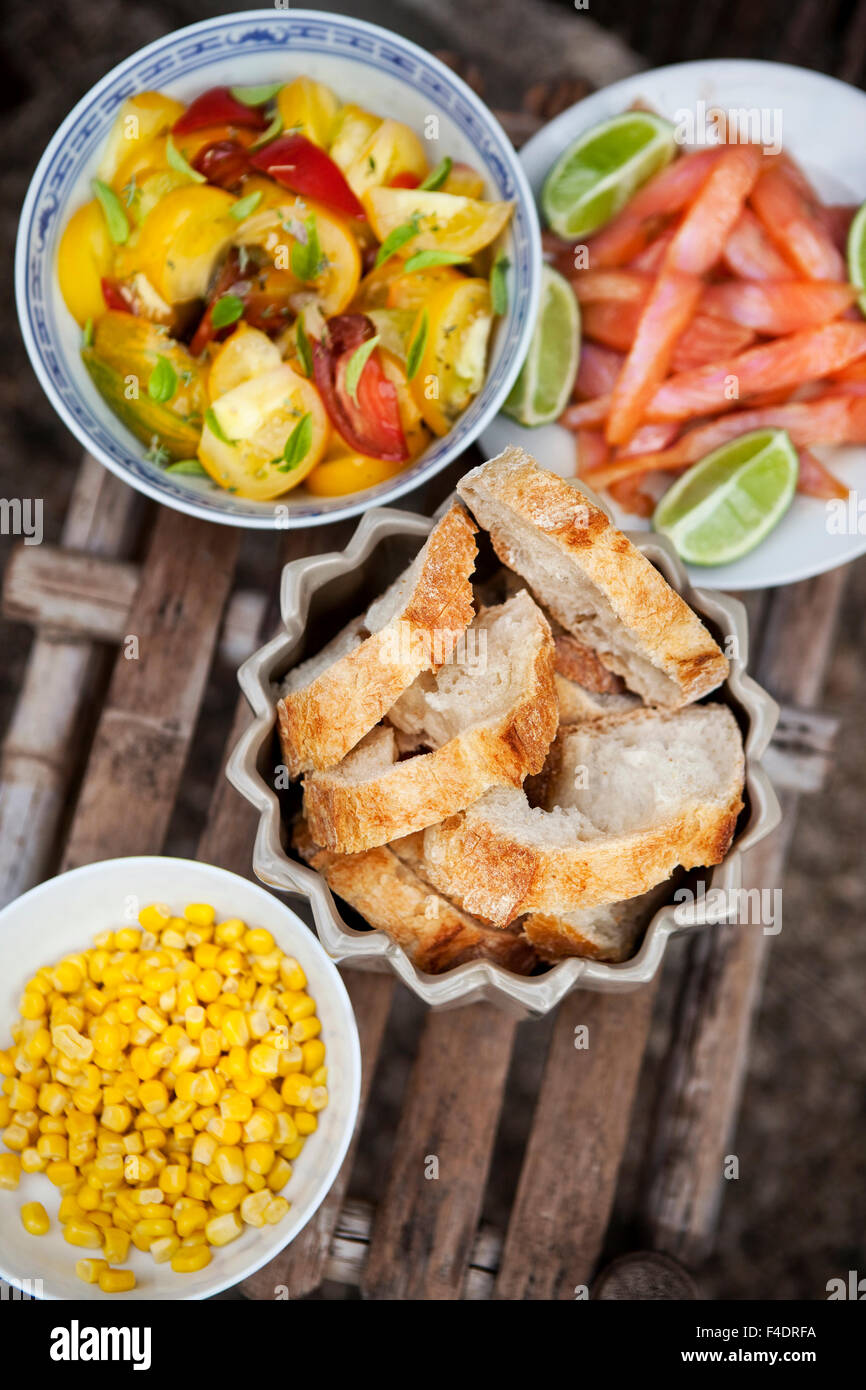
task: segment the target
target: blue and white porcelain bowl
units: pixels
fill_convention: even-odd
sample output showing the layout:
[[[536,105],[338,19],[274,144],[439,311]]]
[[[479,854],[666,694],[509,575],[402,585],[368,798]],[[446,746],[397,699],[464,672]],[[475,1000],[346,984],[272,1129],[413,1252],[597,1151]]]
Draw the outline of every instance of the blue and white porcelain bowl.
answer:
[[[381,28],[355,19],[313,11],[268,9],[213,18],[161,38],[118,65],[81,100],[54,135],[36,170],[21,215],[16,256],[16,295],[22,331],[33,366],[52,404],[81,443],[113,472],[144,493],[176,509],[214,522],[258,528],[305,526],[338,520],[390,501],[419,486],[460,454],[496,414],[517,374],[528,347],[537,309],[541,266],[540,236],[534,203],[514,149],[493,114],[453,72],[416,45]],[[430,116],[438,116],[438,139],[431,140],[430,161],[435,165],[444,154],[472,164],[485,176],[487,197],[515,201],[515,212],[502,244],[509,261],[509,309],[497,325],[486,384],[454,428],[395,478],[358,494],[330,499],[312,498],[302,487],[275,502],[261,503],[237,497],[202,479],[169,475],[144,457],[144,449],[115,417],[93,386],[80,359],[80,331],[62,301],[56,271],[58,241],[72,212],[86,200],[103,145],[122,101],[138,91],[157,88],[185,101],[213,85],[254,85],[291,78],[302,73],[328,83],[342,98],[407,122],[419,132],[431,129]]]

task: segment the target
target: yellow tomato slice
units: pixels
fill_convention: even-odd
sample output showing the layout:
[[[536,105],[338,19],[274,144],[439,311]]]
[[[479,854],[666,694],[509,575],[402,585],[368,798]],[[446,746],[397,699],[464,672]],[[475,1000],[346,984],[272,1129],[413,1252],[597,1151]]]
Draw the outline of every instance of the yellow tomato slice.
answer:
[[[502,231],[512,214],[512,202],[486,202],[445,193],[395,188],[371,188],[362,200],[377,238],[382,243],[395,228],[417,221],[419,232],[400,247],[398,254],[406,258],[418,250],[437,249],[470,256],[492,242]]]
[[[336,216],[322,205],[309,199],[295,199],[283,192],[278,203],[261,207],[239,225],[234,222],[234,239],[237,245],[259,245],[269,253],[278,269],[290,272],[292,247],[296,239],[290,228],[304,224],[311,214],[315,215],[317,232],[325,263],[323,271],[313,282],[297,282],[299,291],[308,291],[309,302],[316,302],[326,316],[341,313],[352,300],[360,281],[361,259],[357,242],[347,221]]]
[[[302,75],[280,89],[276,99],[277,110],[282,119],[284,131],[296,130],[322,148],[327,149],[333,136],[340,108],[339,100],[333,91],[322,83]]]
[[[174,304],[205,296],[216,262],[237,232],[238,223],[228,214],[235,201],[231,194],[219,188],[201,184],[189,184],[171,190],[156,203],[142,225],[137,251],[138,267],[166,302]]]
[[[345,174],[355,162],[361,150],[382,122],[380,118],[370,113],[354,103],[347,103],[341,110],[332,142],[329,151],[330,156]]]
[[[396,120],[385,119],[358,152],[355,159],[346,172],[346,178],[359,200],[371,189],[388,184],[400,174],[409,173],[423,181],[428,172],[428,163],[422,142],[410,127]]]
[[[99,178],[114,186],[121,165],[133,156],[136,149],[141,149],[156,137],[167,133],[185,109],[181,103],[159,92],[145,91],[127,99],[121,107],[103,152],[98,172]]]
[[[327,415],[315,387],[284,363],[279,367],[241,383],[214,402],[212,411],[222,439],[206,420],[199,449],[199,459],[214,481],[244,497],[259,500],[271,500],[296,487],[319,463],[328,444],[329,426]],[[311,416],[312,435],[309,449],[295,467],[287,470],[284,465],[283,452],[288,439],[306,414]]]
[[[262,332],[241,322],[233,335],[217,348],[211,367],[208,380],[208,392],[212,401],[226,394],[245,381],[280,367],[282,361],[279,348]]]
[[[440,266],[417,272],[400,274],[392,278],[388,287],[386,302],[388,308],[400,310],[418,310],[427,302],[433,292],[446,285],[453,285],[464,277],[452,266]],[[402,270],[403,263],[395,257],[392,261]]]
[[[307,490],[314,496],[327,497],[341,496],[366,490],[399,474],[406,465],[398,462],[388,462],[350,451],[330,457],[319,463],[306,479]]]
[[[410,341],[422,330],[423,316],[427,314],[427,338],[419,366],[410,383],[413,398],[425,421],[438,436],[446,435],[481,388],[486,374],[487,350],[492,317],[489,284],[485,279],[461,278],[457,285],[444,285],[432,294],[428,302],[419,312]]]
[[[352,311],[363,312],[372,309],[388,307],[390,288],[394,281],[402,275],[404,263],[395,256],[390,258],[364,276],[360,282],[351,305]]]
[[[88,319],[96,319],[106,311],[100,280],[112,272],[115,248],[108,233],[105,218],[98,203],[94,199],[77,210],[66,225],[59,245],[57,265],[60,288],[67,307],[80,326],[84,326]]]
[[[485,183],[481,175],[469,165],[461,162],[454,162],[440,190],[441,192],[473,199],[482,199],[485,192]]]

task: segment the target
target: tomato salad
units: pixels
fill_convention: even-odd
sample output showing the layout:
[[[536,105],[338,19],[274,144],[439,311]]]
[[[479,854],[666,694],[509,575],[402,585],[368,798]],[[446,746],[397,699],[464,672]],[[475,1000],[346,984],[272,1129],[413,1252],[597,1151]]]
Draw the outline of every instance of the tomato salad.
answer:
[[[664,485],[712,452],[753,430],[785,430],[799,455],[798,491],[819,498],[846,497],[848,490],[812,452],[814,446],[866,442],[866,325],[857,304],[863,290],[849,281],[844,252],[855,207],[824,205],[789,154],[768,154],[751,144],[731,143],[680,155],[650,177],[605,224],[588,235],[584,262],[575,261],[576,246],[550,232],[544,233],[548,256],[570,283],[580,304],[583,342],[572,398],[560,421],[577,435],[578,471],[591,485],[608,490],[627,511],[651,517]]]
[[[486,200],[480,173],[447,157],[431,169],[423,142],[408,125],[345,103],[322,83],[301,76],[283,86],[208,89],[187,106],[159,92],[143,92],[125,101],[103,153],[91,200],[75,212],[64,230],[58,254],[59,282],[66,305],[83,330],[82,358],[101,395],[158,464],[179,474],[203,474],[239,496],[267,501],[303,483],[316,496],[349,494],[391,478],[424,451],[433,436],[445,436],[484,384],[492,323],[507,307],[504,256],[494,248],[512,213],[512,203]]]

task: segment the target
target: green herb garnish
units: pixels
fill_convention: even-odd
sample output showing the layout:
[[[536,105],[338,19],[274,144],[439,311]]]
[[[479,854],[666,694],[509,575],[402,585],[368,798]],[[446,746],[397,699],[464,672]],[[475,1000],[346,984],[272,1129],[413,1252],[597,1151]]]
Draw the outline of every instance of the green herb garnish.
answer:
[[[82,347],[92,347],[94,339],[94,324],[91,316],[86,321],[82,333]]]
[[[313,374],[313,357],[311,345],[303,322],[303,318],[299,316],[296,323],[296,337],[298,356],[305,377],[311,378]]]
[[[496,257],[490,273],[490,289],[492,310],[495,315],[504,315],[508,309],[508,291],[506,279],[506,273],[510,265],[510,259],[501,252]]]
[[[147,388],[148,394],[152,400],[158,403],[164,403],[170,400],[175,393],[178,382],[177,374],[172,364],[166,357],[159,355],[154,368],[149,377]]]
[[[230,216],[237,221],[241,221],[250,215],[255,211],[262,199],[263,195],[261,191],[257,191],[237,201],[229,210]]]
[[[306,242],[295,239],[291,251],[291,269],[297,278],[306,282],[314,280],[322,271],[323,257],[318,235],[315,215],[313,214],[303,223],[306,233]]]
[[[282,455],[282,462],[278,463],[277,471],[288,472],[298,467],[309,451],[312,441],[313,428],[311,412],[306,412],[288,436]]]
[[[345,385],[349,395],[356,405],[358,404],[357,393],[360,378],[366,364],[379,342],[379,335],[377,334],[362,343],[352,355],[346,367],[345,376]]]
[[[228,445],[234,445],[235,441],[228,438],[220,425],[212,406],[205,411],[204,422],[207,427],[216,438]]]
[[[376,269],[383,264],[404,245],[416,236],[419,231],[419,217],[416,213],[410,220],[393,229],[386,237],[380,246],[375,261]]]
[[[435,191],[441,188],[447,179],[453,166],[453,160],[446,155],[419,186],[419,190],[428,191]]]
[[[169,473],[187,476],[193,476],[210,477],[198,459],[192,458],[178,461],[166,466],[165,472]]]
[[[192,167],[175,145],[170,134],[166,142],[166,158],[169,165],[176,171],[184,175],[194,182],[199,183],[206,183],[206,177]]]
[[[433,267],[453,265],[466,263],[471,258],[462,254],[438,250],[423,250],[413,254],[406,262],[405,267],[406,273],[415,273]]]
[[[254,152],[271,142],[276,136],[280,134],[283,128],[283,120],[280,114],[276,113],[273,119],[268,126],[257,139],[249,147],[250,151]]]
[[[128,239],[130,232],[129,221],[121,201],[107,183],[95,178],[92,182],[92,189],[102,209],[110,238],[116,244],[124,244]]]
[[[417,327],[408,346],[406,367],[408,380],[413,379],[418,370],[426,347],[429,329],[429,320],[427,308],[422,311]]]
[[[273,99],[281,89],[283,83],[277,82],[272,84],[244,87],[235,86],[229,89],[232,97],[244,105],[254,107],[262,105]]]
[[[244,312],[244,301],[236,295],[226,294],[219,298],[213,305],[211,316],[211,321],[214,328],[220,329],[238,321]]]

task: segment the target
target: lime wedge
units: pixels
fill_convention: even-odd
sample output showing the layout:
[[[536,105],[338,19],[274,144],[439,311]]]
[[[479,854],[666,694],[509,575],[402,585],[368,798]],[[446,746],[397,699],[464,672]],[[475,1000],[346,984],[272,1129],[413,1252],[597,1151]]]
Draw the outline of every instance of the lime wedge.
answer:
[[[855,216],[850,226],[847,245],[847,261],[849,277],[852,284],[861,291],[859,302],[862,314],[866,315],[866,203],[864,203]]]
[[[775,527],[789,507],[796,488],[800,462],[786,430],[766,429],[745,434],[707,455],[677,480],[660,501],[653,516],[653,529],[668,536],[683,559],[695,565],[716,565],[728,563],[751,551]]]
[[[570,284],[551,267],[543,265],[539,314],[527,357],[512,390],[503,407],[504,412],[523,425],[533,427],[556,420],[568,403],[577,370],[580,348],[580,322],[578,302]]]
[[[560,236],[570,238],[587,236],[601,227],[623,208],[635,191],[655,173],[671,161],[676,153],[675,127],[667,121],[649,112],[631,111],[598,125],[585,133],[563,153],[546,178],[541,197],[543,211],[549,225]]]

